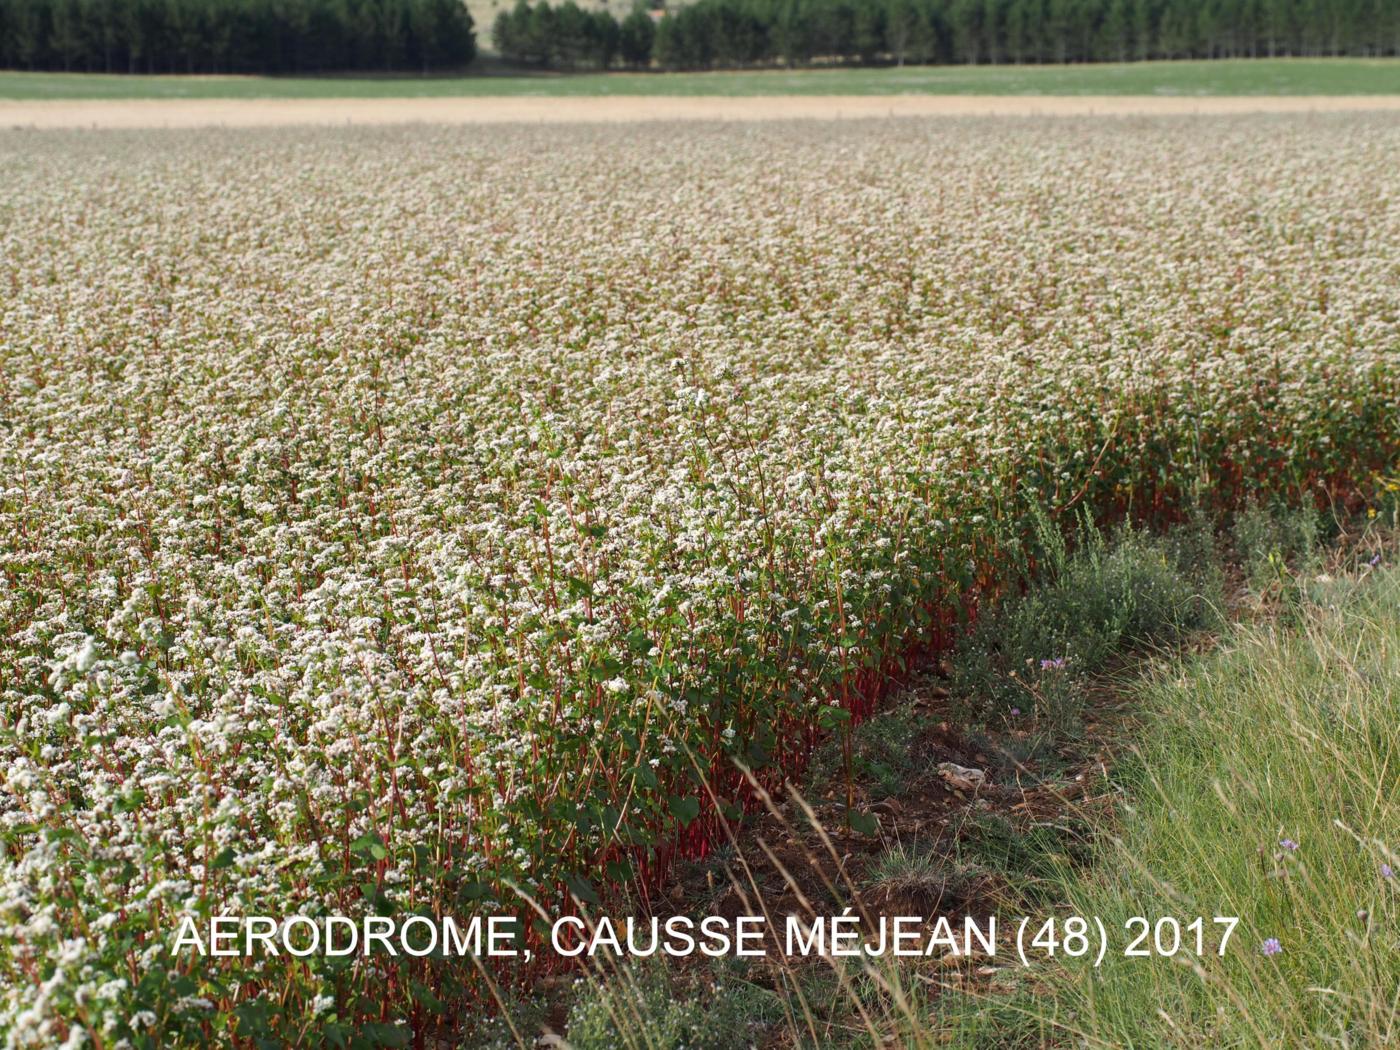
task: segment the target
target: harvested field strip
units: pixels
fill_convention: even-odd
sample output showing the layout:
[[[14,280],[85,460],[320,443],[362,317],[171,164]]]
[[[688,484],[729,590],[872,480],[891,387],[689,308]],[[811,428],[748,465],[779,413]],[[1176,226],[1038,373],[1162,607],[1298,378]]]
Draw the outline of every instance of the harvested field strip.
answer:
[[[1255,113],[1314,113],[1400,110],[1400,96],[1379,94],[1340,96],[1250,96],[1226,97],[939,95],[911,96],[630,96],[409,98],[207,99],[0,101],[0,127],[47,129],[96,129],[242,127],[322,125],[553,123],[623,123],[709,120],[734,122],[927,117],[1009,116],[1014,117],[1224,115]]]

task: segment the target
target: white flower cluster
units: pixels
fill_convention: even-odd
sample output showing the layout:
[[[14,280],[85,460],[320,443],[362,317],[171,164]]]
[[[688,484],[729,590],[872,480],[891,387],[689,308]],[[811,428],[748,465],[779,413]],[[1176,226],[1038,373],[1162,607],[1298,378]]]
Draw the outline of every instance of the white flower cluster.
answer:
[[[576,874],[616,883],[665,866],[682,827],[703,834],[701,770],[730,792],[728,753],[771,769],[800,756],[822,703],[858,703],[899,660],[1019,558],[1037,507],[1163,518],[1200,482],[1222,503],[1268,487],[1317,493],[1363,475],[1397,450],[1400,331],[1400,124],[1383,116],[1124,122],[911,121],[844,124],[61,134],[0,133],[0,942],[0,1030],[9,1048],[164,1032],[163,1046],[239,1031],[250,1042],[381,1015],[382,972],[176,958],[167,947],[182,915],[411,910],[451,914],[504,893],[505,879],[548,897]],[[393,984],[443,989],[439,971]]]

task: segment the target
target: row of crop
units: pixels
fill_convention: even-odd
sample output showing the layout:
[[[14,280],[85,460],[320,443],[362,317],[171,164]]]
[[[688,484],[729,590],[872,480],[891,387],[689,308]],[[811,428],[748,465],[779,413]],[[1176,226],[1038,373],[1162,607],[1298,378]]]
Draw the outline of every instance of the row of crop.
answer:
[[[172,948],[180,920],[213,914],[470,914],[523,908],[515,886],[552,910],[573,907],[566,894],[647,901],[677,860],[717,841],[711,790],[733,811],[750,803],[732,758],[770,785],[801,766],[815,736],[863,713],[923,648],[936,647],[1036,562],[1035,526],[1084,514],[1166,522],[1192,499],[1223,510],[1259,491],[1320,498],[1360,482],[1396,452],[1392,204],[1374,166],[1395,131],[1380,118],[1217,123],[1113,125],[890,124],[818,127],[604,129],[172,136],[157,155],[133,137],[31,139],[3,161],[17,204],[0,230],[10,279],[0,303],[0,621],[1,933],[22,948],[0,959],[0,1027],[20,1045],[91,1031],[108,1044],[299,1043],[457,1031],[490,993],[469,961],[204,959]]]
[[[739,764],[771,787],[803,765],[819,730],[866,713],[918,649],[946,645],[959,624],[1034,564],[1036,519],[1047,513],[1068,524],[1076,513],[1164,523],[1195,498],[1218,511],[1265,492],[1298,499],[1343,493],[1400,455],[1395,415],[1400,378],[1388,369],[1354,370],[1336,361],[1268,380],[1241,373],[1189,388],[1173,381],[1084,403],[1061,415],[1058,427],[1020,433],[1018,454],[993,459],[975,447],[926,450],[948,466],[938,475],[901,463],[907,485],[896,490],[880,477],[852,496],[838,532],[766,536],[753,550],[717,543],[700,556],[721,582],[707,594],[682,595],[658,609],[650,596],[595,592],[586,577],[532,580],[544,603],[575,597],[612,613],[623,634],[596,640],[557,636],[553,652],[524,658],[537,625],[524,620],[492,641],[502,659],[517,659],[524,690],[544,699],[531,723],[514,711],[494,741],[480,732],[445,738],[465,777],[448,785],[420,752],[396,756],[393,726],[361,743],[388,752],[376,779],[358,784],[367,805],[386,797],[436,813],[440,832],[428,840],[402,829],[395,807],[368,811],[374,831],[356,834],[344,818],[360,812],[352,779],[341,819],[306,793],[302,815],[322,833],[300,864],[287,865],[282,900],[241,899],[233,859],[210,845],[202,900],[207,911],[276,909],[298,901],[357,914],[364,909],[454,916],[528,910],[514,889],[521,886],[552,911],[573,909],[572,897],[645,896],[661,886],[677,857],[701,855],[720,838],[720,822],[752,804]],[[489,998],[482,971],[469,961],[389,960],[364,970],[330,959],[308,964],[334,992],[345,1029],[404,1018],[414,1030],[455,1024]],[[152,974],[177,973],[196,999],[238,999],[236,987],[265,987],[267,974],[243,959],[219,965],[169,955],[156,941],[146,941]],[[139,941],[169,933],[170,915],[132,908],[132,935]],[[312,727],[285,697],[267,697],[285,712],[278,731],[305,742]],[[675,559],[675,537],[660,529],[642,556],[661,564]],[[89,886],[70,900],[74,917],[104,906]],[[1206,428],[1215,407],[1247,400],[1250,409]],[[100,848],[69,851],[65,864],[100,865]],[[687,601],[712,603],[708,630],[681,607]],[[244,736],[240,747],[274,746],[261,728]],[[269,1017],[267,1032],[284,1031],[289,1018]],[[340,761],[329,747],[322,758],[329,773]],[[250,1032],[264,1022],[239,1013]],[[100,735],[81,743],[101,751]],[[538,930],[525,943],[543,947]]]

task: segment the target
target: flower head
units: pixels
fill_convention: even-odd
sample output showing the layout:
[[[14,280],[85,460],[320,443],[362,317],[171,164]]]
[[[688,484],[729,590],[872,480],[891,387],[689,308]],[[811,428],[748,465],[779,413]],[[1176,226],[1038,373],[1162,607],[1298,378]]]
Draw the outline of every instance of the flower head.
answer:
[[[1051,659],[1042,659],[1039,664],[1041,671],[1056,670],[1061,670],[1065,668],[1067,664],[1067,658],[1062,656]]]
[[[1285,838],[1279,841],[1280,847],[1289,852],[1296,852],[1299,848],[1299,844],[1290,838]]]
[[[1281,953],[1283,949],[1280,942],[1277,938],[1270,937],[1264,941],[1261,947],[1261,953],[1266,956],[1273,956]]]

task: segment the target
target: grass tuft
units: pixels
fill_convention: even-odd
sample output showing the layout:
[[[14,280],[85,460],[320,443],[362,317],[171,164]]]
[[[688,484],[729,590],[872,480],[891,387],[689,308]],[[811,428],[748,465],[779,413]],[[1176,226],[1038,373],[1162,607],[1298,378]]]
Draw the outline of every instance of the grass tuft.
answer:
[[[664,966],[640,963],[626,967],[576,1001],[568,1016],[568,1046],[576,1050],[725,1050],[751,1045],[764,1028],[781,1015],[773,994],[734,977],[712,975],[690,994],[678,994]]]
[[[954,689],[969,705],[972,722],[1047,728],[1059,737],[1074,733],[1088,697],[1083,682],[1129,652],[1176,643],[1188,633],[1217,624],[1221,602],[1221,576],[1205,525],[1194,525],[1169,539],[1125,529],[1110,540],[1093,527],[1085,529],[1073,553],[1046,541],[1046,579],[1025,594],[1002,603],[980,621],[954,655]]]

